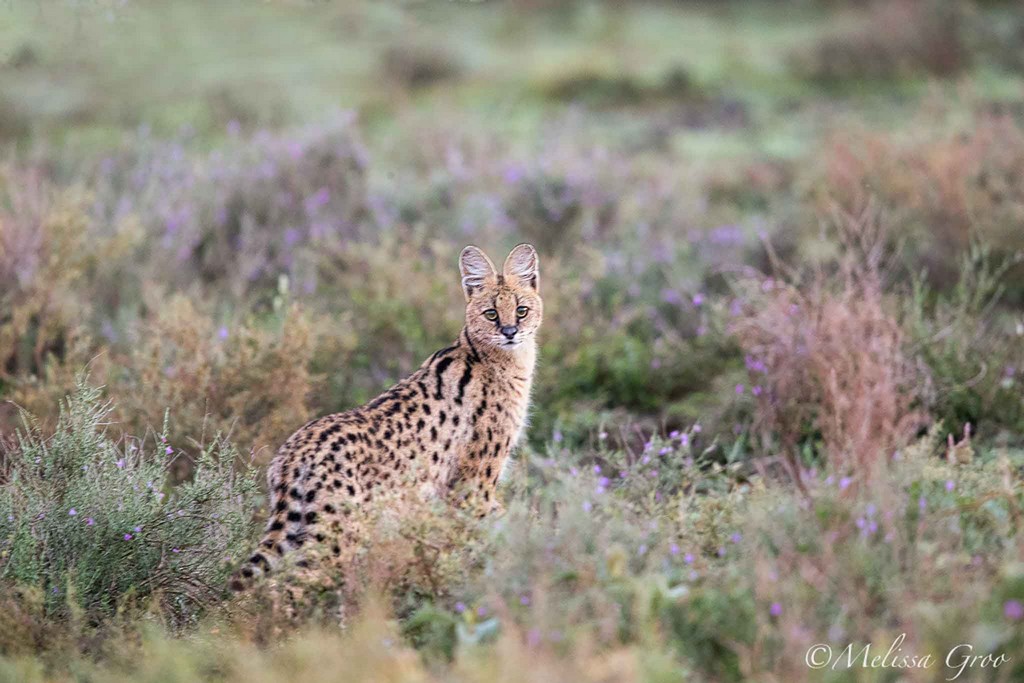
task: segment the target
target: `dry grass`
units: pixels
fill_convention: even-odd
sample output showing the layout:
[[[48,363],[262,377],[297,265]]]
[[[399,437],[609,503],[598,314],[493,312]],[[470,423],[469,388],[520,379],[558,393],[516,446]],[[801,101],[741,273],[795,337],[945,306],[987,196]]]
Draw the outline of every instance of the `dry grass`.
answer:
[[[745,283],[749,306],[733,327],[745,354],[757,397],[757,423],[769,442],[778,439],[793,476],[800,480],[800,450],[808,441],[819,439],[833,469],[869,482],[882,473],[885,462],[914,435],[926,418],[917,408],[923,377],[907,354],[905,334],[884,296],[886,234],[876,212],[870,209],[859,216],[837,215],[834,235],[841,249],[836,273],[817,272],[801,278],[760,280]]]

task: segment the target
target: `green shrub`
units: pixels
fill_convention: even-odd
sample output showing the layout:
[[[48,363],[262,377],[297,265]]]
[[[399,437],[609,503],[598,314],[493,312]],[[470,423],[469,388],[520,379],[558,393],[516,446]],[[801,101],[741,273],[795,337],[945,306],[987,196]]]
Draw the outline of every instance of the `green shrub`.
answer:
[[[1024,346],[1021,342],[1022,332],[1015,320],[998,315],[997,308],[1005,294],[1007,275],[1013,264],[994,261],[991,249],[973,244],[968,252],[961,257],[959,281],[948,293],[932,291],[921,279],[917,280],[914,295],[904,301],[906,326],[919,359],[929,370],[931,385],[926,395],[930,412],[951,433],[959,434],[968,423],[974,435],[1019,445],[1024,429],[1024,399],[1021,394],[1021,384],[1024,371]]]
[[[112,405],[82,378],[75,392],[64,401],[54,434],[46,436],[28,415],[16,447],[6,453],[6,465],[0,487],[0,580],[7,590],[17,586],[40,590],[48,617],[58,619],[78,609],[92,623],[102,622],[130,603],[154,604],[174,626],[193,620],[204,605],[221,594],[232,563],[249,548],[254,530],[250,519],[251,497],[256,490],[254,473],[238,474],[234,471],[235,454],[231,445],[220,440],[199,450],[193,480],[174,488],[168,487],[168,467],[178,455],[161,439],[116,438],[111,432]]]

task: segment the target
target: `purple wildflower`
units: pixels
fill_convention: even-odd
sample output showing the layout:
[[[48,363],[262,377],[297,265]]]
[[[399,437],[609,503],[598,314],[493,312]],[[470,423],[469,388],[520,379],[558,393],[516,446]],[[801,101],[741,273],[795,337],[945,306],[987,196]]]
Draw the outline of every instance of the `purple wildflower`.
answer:
[[[1015,621],[1018,621],[1024,618],[1024,605],[1018,600],[1009,600],[1004,605],[1004,616],[1008,619]]]
[[[769,612],[772,617],[779,617],[782,613],[782,607],[780,603],[776,602],[770,606]]]
[[[70,517],[71,516],[76,516],[77,514],[77,512],[75,508],[71,508],[68,513]]]

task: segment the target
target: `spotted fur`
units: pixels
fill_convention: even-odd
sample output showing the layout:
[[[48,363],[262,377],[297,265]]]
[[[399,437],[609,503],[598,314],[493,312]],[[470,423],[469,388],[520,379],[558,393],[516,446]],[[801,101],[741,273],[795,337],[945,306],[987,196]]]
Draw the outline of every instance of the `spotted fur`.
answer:
[[[285,554],[313,544],[326,553],[339,558],[361,531],[354,512],[380,498],[415,494],[442,497],[485,514],[500,508],[495,489],[509,456],[522,435],[527,418],[536,354],[536,335],[542,320],[538,257],[532,245],[519,245],[508,255],[500,274],[482,251],[472,245],[461,252],[460,268],[466,303],[466,323],[455,342],[431,355],[417,371],[362,407],[313,420],[294,433],[279,450],[269,468],[270,516],[258,549],[231,579],[232,590],[244,590],[258,577],[271,571]]]

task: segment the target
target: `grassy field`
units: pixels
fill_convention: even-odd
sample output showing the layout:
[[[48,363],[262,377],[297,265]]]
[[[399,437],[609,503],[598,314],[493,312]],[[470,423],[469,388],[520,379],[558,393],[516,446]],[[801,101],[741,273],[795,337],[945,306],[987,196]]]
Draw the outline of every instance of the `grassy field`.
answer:
[[[0,681],[903,681],[1024,679],[1024,15],[1014,2],[763,0],[648,2],[178,2],[12,2],[0,13]],[[278,444],[309,418],[364,403],[456,337],[463,320],[457,254],[469,242],[496,254],[526,240],[540,251],[545,315],[530,431],[502,487],[508,513],[482,522],[428,504],[372,513],[373,534],[346,569],[310,580],[289,569],[241,597],[227,595],[225,579],[254,546],[265,512],[264,470]],[[282,607],[282,590],[302,590],[299,609]]]

